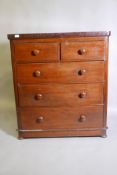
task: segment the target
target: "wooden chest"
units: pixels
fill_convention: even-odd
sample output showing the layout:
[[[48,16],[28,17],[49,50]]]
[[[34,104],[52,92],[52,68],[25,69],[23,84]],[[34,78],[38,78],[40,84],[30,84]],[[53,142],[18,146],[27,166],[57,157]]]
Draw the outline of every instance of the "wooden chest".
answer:
[[[19,138],[42,137],[84,136],[100,136],[105,137],[107,127],[106,123],[107,119],[107,92],[108,70],[108,43],[110,32],[79,32],[75,33],[59,33],[27,34],[9,34],[8,37],[10,39],[13,75],[15,93],[18,124],[18,128]]]

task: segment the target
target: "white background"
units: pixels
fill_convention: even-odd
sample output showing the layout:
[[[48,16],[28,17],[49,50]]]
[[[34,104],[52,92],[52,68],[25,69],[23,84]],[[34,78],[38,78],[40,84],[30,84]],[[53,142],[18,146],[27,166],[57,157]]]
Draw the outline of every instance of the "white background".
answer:
[[[117,143],[116,135],[117,129],[116,130],[117,98],[117,51],[116,47],[117,43],[117,0],[0,0],[0,167],[0,175],[5,175],[10,174],[14,175],[23,174],[37,174],[48,175],[57,174],[55,175],[71,174],[75,175],[79,173],[81,175],[96,174],[116,175],[117,171],[115,162],[117,161],[116,149]],[[15,130],[17,126],[16,121],[15,106],[13,89],[9,42],[7,39],[7,33],[18,33],[62,32],[96,31],[104,31],[109,31],[110,30],[112,34],[110,38],[109,55],[109,83],[108,124],[110,127],[108,134],[108,138],[104,140],[100,138],[89,138],[49,139],[25,140],[21,141],[17,140]]]

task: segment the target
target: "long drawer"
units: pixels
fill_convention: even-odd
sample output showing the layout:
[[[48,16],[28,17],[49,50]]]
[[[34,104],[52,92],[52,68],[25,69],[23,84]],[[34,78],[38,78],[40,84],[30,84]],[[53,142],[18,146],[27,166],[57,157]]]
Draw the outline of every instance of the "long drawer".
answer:
[[[20,83],[30,84],[33,83],[50,83],[48,82],[55,83],[74,83],[93,82],[100,82],[104,81],[104,62],[102,61],[94,61],[92,62],[83,62],[59,63],[51,63],[33,64],[17,64],[16,67],[16,72],[17,82]]]
[[[101,106],[93,106],[91,107],[82,107],[78,108],[73,107],[72,109],[70,108],[29,108],[25,108],[20,111],[19,112],[19,116],[20,130],[38,130],[42,131],[44,130],[48,130],[48,131],[52,129],[55,130],[64,129],[62,130],[71,129],[78,129],[76,130],[83,128],[84,130],[88,128],[101,128],[103,125],[103,107]]]
[[[99,104],[103,104],[103,84],[101,83],[98,83],[94,84],[53,84],[45,85],[47,84],[33,85],[20,85],[18,86],[19,98],[19,104],[21,107],[28,106],[44,106],[42,107],[49,106],[73,106],[86,105]]]

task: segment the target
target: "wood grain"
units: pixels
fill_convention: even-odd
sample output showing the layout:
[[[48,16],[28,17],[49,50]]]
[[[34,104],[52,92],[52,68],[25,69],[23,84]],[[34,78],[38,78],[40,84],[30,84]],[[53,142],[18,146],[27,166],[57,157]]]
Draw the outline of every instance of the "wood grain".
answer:
[[[23,63],[32,62],[55,62],[59,61],[60,58],[59,53],[60,55],[59,50],[60,50],[59,45],[58,43],[28,43],[20,42],[15,44],[14,45],[14,55],[15,55],[14,57],[16,62],[25,62]],[[37,54],[36,52],[37,50]]]
[[[75,83],[94,82],[100,82],[104,81],[104,62],[100,61],[101,62],[85,62],[73,63],[75,62],[67,63],[54,63],[48,64],[50,63],[36,64],[18,64],[16,65],[17,71],[17,82],[22,84],[22,83],[26,84],[39,83]],[[85,69],[86,71],[84,75],[79,75],[79,71]],[[40,71],[40,76],[35,76],[35,72],[38,71]]]
[[[64,106],[68,106],[70,107],[82,105],[86,105],[103,104],[103,84],[99,83],[95,84],[58,84],[42,85],[42,84],[35,86],[36,85],[20,86],[20,84],[18,88],[19,92],[19,104],[21,107],[28,106],[41,106],[46,107],[51,106],[49,107],[56,106],[60,107]],[[86,92],[86,96],[82,97],[81,96],[82,93]]]
[[[95,41],[87,42],[89,41],[75,42],[70,42],[66,41],[61,44],[61,57],[62,61],[75,61],[92,60],[104,60],[105,46],[105,42],[103,41]]]
[[[26,108],[20,111],[19,110],[20,120],[21,126],[20,127],[25,130],[29,130],[33,129],[36,130],[40,129],[44,130],[55,129],[55,130],[60,129],[64,129],[62,130],[69,129],[79,129],[84,128],[82,129],[91,128],[101,128],[103,125],[103,107],[101,106],[96,106],[92,107],[80,107],[69,109],[71,108],[34,108],[36,109],[32,108],[28,109]],[[83,122],[80,121],[81,114],[86,116],[86,120]],[[43,118],[43,122],[37,122],[37,117],[38,119],[41,115]]]
[[[23,34],[19,34],[18,33],[19,37],[16,37],[14,36],[18,34],[10,34],[6,35],[8,36],[8,39],[17,39],[15,40],[24,39],[29,39],[33,38],[31,39],[40,38],[46,38],[44,39],[49,38],[58,38],[65,37],[63,38],[72,37],[89,37],[89,36],[93,37],[97,36],[95,37],[104,36],[102,37],[106,36],[110,36],[111,32],[109,31],[110,32],[106,31],[99,31],[95,32],[70,32],[66,33],[68,32],[64,33],[39,33]]]

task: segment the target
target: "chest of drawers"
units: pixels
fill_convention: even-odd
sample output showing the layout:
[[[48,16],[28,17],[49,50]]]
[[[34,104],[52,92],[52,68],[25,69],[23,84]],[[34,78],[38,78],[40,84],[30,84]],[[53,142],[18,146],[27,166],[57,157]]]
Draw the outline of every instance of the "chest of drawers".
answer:
[[[54,137],[77,136],[99,136],[106,137],[107,121],[107,93],[108,71],[108,43],[110,32],[78,32],[76,33],[65,33],[21,34],[17,35],[13,34],[9,34],[8,37],[10,41],[12,62],[14,86],[15,91],[19,138],[44,137]]]

